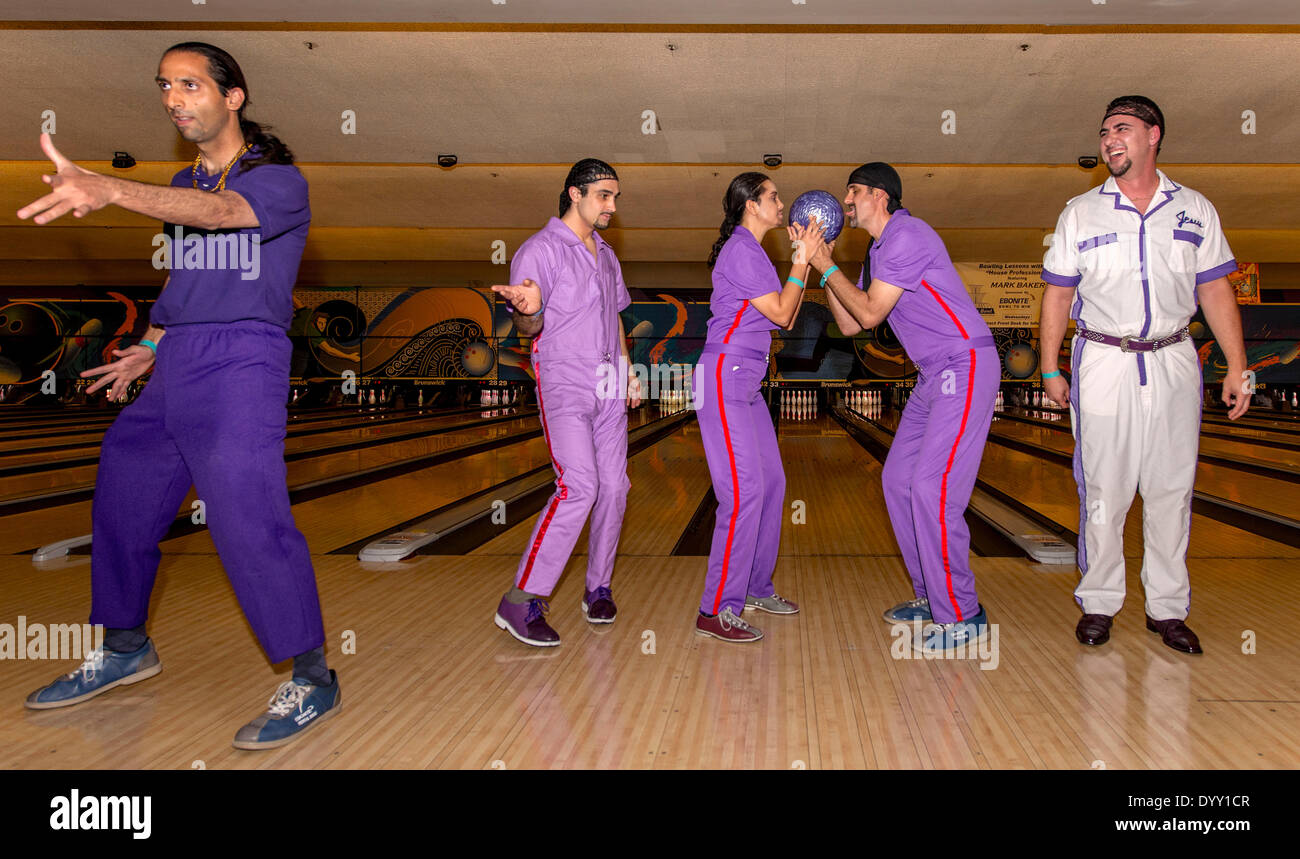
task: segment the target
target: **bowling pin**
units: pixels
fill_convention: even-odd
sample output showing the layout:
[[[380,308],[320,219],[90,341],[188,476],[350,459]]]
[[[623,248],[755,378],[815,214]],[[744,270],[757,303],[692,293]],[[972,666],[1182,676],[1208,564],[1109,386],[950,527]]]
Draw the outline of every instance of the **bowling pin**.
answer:
[[[417,407],[423,407],[423,391],[421,388],[418,392],[417,403]]]
[[[369,405],[377,405],[377,400],[376,393],[374,388],[371,388],[369,394]]]

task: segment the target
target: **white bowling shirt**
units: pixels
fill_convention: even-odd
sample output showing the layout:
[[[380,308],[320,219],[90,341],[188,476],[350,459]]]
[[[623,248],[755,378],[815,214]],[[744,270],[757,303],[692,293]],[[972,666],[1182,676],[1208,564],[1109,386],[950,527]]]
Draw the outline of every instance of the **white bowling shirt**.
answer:
[[[1215,207],[1200,193],[1177,184],[1157,170],[1160,184],[1145,215],[1139,214],[1111,177],[1101,186],[1070,200],[1061,214],[1051,244],[1044,258],[1042,279],[1049,284],[1077,289],[1070,315],[1081,328],[1118,336],[1157,340],[1186,327],[1197,308],[1196,287],[1236,271],[1237,265],[1224,236]]]

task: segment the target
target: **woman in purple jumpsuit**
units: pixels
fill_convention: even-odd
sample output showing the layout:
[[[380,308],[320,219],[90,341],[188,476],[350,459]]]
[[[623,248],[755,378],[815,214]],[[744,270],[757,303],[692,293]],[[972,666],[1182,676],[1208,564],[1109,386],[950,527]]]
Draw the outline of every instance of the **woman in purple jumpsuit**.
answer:
[[[724,199],[724,220],[710,258],[713,288],[707,339],[694,381],[697,415],[718,506],[706,581],[696,625],[697,633],[735,642],[759,641],[763,633],[740,618],[742,610],[753,608],[779,614],[795,614],[799,606],[775,593],[772,578],[779,546],[785,482],[774,426],[760,389],[767,368],[772,329],[792,327],[802,301],[808,259],[822,244],[820,225],[788,227],[797,252],[791,273],[784,285],[759,241],[782,221],[783,206],[774,183],[763,174],[749,171],[733,179]]]

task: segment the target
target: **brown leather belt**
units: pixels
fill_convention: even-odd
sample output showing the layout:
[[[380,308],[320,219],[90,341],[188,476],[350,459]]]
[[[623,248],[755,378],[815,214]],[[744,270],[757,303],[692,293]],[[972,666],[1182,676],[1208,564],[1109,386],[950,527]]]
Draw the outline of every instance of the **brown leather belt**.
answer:
[[[1129,336],[1120,337],[1090,330],[1080,330],[1076,332],[1079,336],[1090,341],[1112,346],[1116,346],[1125,352],[1152,352],[1183,341],[1190,337],[1188,328],[1185,327],[1169,336],[1153,340],[1144,340]]]

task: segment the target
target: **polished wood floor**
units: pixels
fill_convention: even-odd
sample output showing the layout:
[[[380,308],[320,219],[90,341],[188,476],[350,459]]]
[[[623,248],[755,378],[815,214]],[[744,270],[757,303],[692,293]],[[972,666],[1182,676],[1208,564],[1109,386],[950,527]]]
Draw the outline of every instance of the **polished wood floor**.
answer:
[[[880,611],[911,595],[879,494],[880,465],[828,419],[782,426],[787,506],[804,501],[805,523],[784,522],[776,586],[804,609],[793,617],[754,616],[767,638],[754,645],[730,645],[693,633],[695,605],[703,585],[704,559],[670,554],[709,485],[694,423],[630,459],[631,495],[614,585],[620,613],[613,626],[589,626],[580,614],[585,539],[551,601],[550,621],[564,639],[560,648],[530,649],[495,628],[490,619],[534,524],[533,516],[507,523],[498,537],[466,556],[421,556],[400,564],[366,565],[331,550],[547,459],[540,438],[298,505],[294,513],[312,548],[325,614],[330,663],[341,675],[344,704],[338,716],[284,749],[250,754],[229,747],[235,730],[260,712],[289,665],[268,666],[235,601],[206,533],[166,541],[150,624],[165,670],[157,677],[66,710],[27,712],[21,698],[75,663],[5,659],[0,669],[0,767],[17,768],[271,768],[1090,768],[1294,768],[1300,766],[1300,639],[1291,633],[1291,608],[1300,601],[1295,550],[1210,520],[1194,522],[1190,558],[1194,595],[1190,621],[1208,651],[1195,657],[1175,653],[1144,629],[1138,571],[1142,535],[1130,513],[1130,598],[1106,647],[1085,649],[1073,639],[1075,571],[1011,558],[972,558],[982,599],[998,632],[981,660],[905,659]],[[0,554],[0,623],[81,623],[89,609],[89,558],[83,555],[37,568],[26,555]],[[981,472],[1067,524],[1078,521],[1070,470],[990,444]],[[64,520],[11,536],[15,516],[5,518],[5,553],[76,533],[83,511],[63,508]],[[1239,473],[1243,493],[1261,478]],[[356,639],[355,653],[343,653],[344,637]]]

